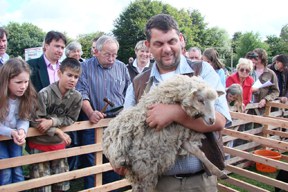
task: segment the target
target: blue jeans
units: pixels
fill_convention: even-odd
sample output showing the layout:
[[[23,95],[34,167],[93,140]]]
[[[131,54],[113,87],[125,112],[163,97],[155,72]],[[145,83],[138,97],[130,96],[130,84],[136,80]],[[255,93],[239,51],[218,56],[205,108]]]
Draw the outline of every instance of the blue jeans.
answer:
[[[88,130],[84,130],[78,131],[78,138],[79,146],[89,145],[91,144],[95,144],[95,130],[93,129],[86,129]],[[82,168],[93,166],[95,165],[95,157],[94,153],[89,153],[91,154],[85,154],[80,156],[79,159],[79,167]],[[122,179],[124,177],[122,177],[113,171],[109,171],[104,173],[103,174],[103,181],[102,179],[103,184],[109,183],[115,181]],[[84,177],[84,188],[87,189],[94,187],[95,187],[95,175],[89,175],[91,176]],[[82,121],[89,120],[89,119],[82,110],[79,115],[78,121]],[[108,161],[103,154],[103,163],[107,163]],[[112,192],[120,191],[122,190],[115,190]]]
[[[18,182],[23,181],[24,181],[24,179],[22,167],[16,167],[12,168],[9,168],[0,170],[0,185],[4,185]],[[3,159],[15,157],[22,156],[22,146],[19,146],[12,141],[14,140],[7,140],[5,141],[1,141],[0,144],[0,159]]]
[[[94,129],[89,129],[87,130],[82,130],[78,132],[79,142],[80,140],[80,146],[83,145],[95,144],[95,134]],[[81,162],[80,168],[81,167],[82,168],[92,166],[96,165],[95,164],[95,155],[92,153],[88,154],[82,155],[81,154],[79,162]],[[109,183],[115,181],[122,179],[124,177],[122,177],[113,171],[109,171],[104,173],[103,174],[103,184]],[[94,187],[95,187],[95,175],[91,175],[91,176],[84,177],[84,188],[87,189]],[[107,163],[108,161],[103,154],[103,163]],[[114,190],[117,191],[119,190]]]
[[[65,148],[70,148],[77,147],[79,146],[78,135],[78,131],[71,131],[73,132],[68,132],[69,137],[70,135],[71,140],[71,144]],[[73,157],[68,157],[68,158],[69,169],[70,171],[78,169],[79,161],[79,156],[71,156]]]

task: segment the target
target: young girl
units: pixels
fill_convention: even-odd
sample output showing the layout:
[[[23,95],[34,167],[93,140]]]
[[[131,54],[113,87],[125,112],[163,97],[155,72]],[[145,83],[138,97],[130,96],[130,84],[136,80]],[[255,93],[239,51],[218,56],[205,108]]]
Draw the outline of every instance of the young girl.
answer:
[[[226,89],[226,97],[227,101],[230,111],[237,112],[243,112],[245,107],[243,103],[242,89],[241,85],[237,84],[232,84],[231,86]]]
[[[0,69],[0,116],[0,135],[8,137],[13,139],[8,140],[0,141],[0,159],[10,158],[20,156],[22,155],[22,146],[25,144],[26,140],[25,140],[27,133],[29,125],[29,120],[33,111],[36,111],[37,94],[30,82],[30,70],[29,66],[26,62],[18,58],[14,58],[7,61]],[[22,167],[15,167],[0,170],[0,185],[3,185],[23,181],[24,177],[22,171]]]

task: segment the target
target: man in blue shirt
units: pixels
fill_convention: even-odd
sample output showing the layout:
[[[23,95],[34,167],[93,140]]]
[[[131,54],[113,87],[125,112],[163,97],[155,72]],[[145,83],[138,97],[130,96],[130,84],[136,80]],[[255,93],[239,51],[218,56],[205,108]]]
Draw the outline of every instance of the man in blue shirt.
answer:
[[[82,73],[77,85],[76,88],[81,94],[83,99],[82,113],[79,120],[88,120],[92,123],[97,123],[105,117],[114,117],[116,114],[112,112],[106,113],[101,111],[106,103],[102,100],[106,98],[113,103],[115,107],[123,106],[126,92],[128,86],[131,82],[128,70],[124,63],[116,59],[119,48],[118,42],[113,36],[102,35],[96,42],[96,47],[94,51],[95,57],[85,60],[82,64]],[[80,145],[95,144],[95,138],[94,129],[79,131],[79,139]],[[93,154],[83,155],[84,158],[80,162],[85,166],[90,166],[94,165],[95,157]],[[95,186],[94,182],[95,180],[93,176],[90,176],[85,178],[84,182],[85,188],[90,188]],[[103,183],[108,183],[120,178],[119,176],[113,174],[108,176],[104,172]],[[107,111],[111,109],[111,106],[108,106]]]
[[[199,74],[207,83],[218,91],[226,92],[220,81],[219,77],[211,66],[206,62],[202,62],[197,71],[193,70],[192,65],[181,53],[181,46],[184,36],[180,33],[177,22],[169,15],[163,14],[159,14],[151,18],[146,25],[146,46],[149,48],[155,59],[155,63],[151,70],[145,72],[134,79],[132,84],[128,87],[126,95],[124,107],[127,108],[135,105],[143,93],[147,91],[148,84],[152,88],[162,82],[176,74],[183,74],[188,75],[193,74]],[[147,113],[146,123],[151,127],[159,130],[164,128],[169,124],[173,122],[177,122],[185,127],[196,131],[201,132],[210,137],[211,141],[216,141],[216,146],[207,140],[202,142],[203,147],[203,151],[209,159],[209,157],[213,159],[213,156],[222,156],[221,147],[217,140],[222,137],[218,132],[228,123],[230,123],[231,119],[225,96],[225,94],[217,99],[215,103],[216,115],[216,121],[214,125],[210,126],[205,124],[202,118],[194,119],[187,115],[180,105],[176,104],[166,105],[168,104],[155,104],[150,107]],[[178,191],[205,192],[213,192],[217,191],[217,178],[214,176],[208,176],[204,170],[203,166],[199,159],[193,156],[186,156],[178,158],[174,166],[163,175],[159,179],[156,189],[156,191],[174,192]],[[212,163],[219,165],[222,170],[224,168],[223,157],[217,159]],[[213,153],[205,151],[204,148],[216,147]],[[114,170],[120,174],[125,173],[125,170],[121,169]]]

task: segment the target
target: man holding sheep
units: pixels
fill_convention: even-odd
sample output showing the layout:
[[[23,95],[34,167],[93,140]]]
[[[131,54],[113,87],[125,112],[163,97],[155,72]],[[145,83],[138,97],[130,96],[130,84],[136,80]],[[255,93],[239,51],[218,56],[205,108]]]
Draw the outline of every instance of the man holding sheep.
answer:
[[[205,62],[200,63],[198,69],[193,66],[194,64],[187,60],[181,53],[181,44],[184,40],[182,35],[179,30],[177,22],[169,15],[163,14],[152,16],[146,25],[146,46],[149,48],[155,59],[155,63],[151,70],[145,72],[136,78],[128,88],[126,95],[124,107],[127,108],[135,105],[143,93],[176,74],[184,74],[186,75],[199,74],[207,83],[218,91],[226,92],[221,83],[219,78],[211,66]],[[222,170],[224,167],[224,163],[221,145],[218,145],[219,134],[218,133],[225,125],[231,121],[228,107],[224,94],[217,99],[215,106],[216,112],[216,121],[214,125],[210,126],[206,125],[202,118],[194,119],[190,118],[178,104],[169,105],[163,104],[157,104],[150,106],[147,116],[146,122],[152,128],[159,130],[164,128],[172,122],[177,122],[185,127],[205,134],[207,138],[202,143],[202,149],[208,159]],[[159,179],[156,189],[156,191],[174,192],[177,191],[187,191],[191,192],[202,191],[213,192],[217,191],[217,180],[215,176],[208,176],[210,170],[205,170],[199,159],[193,156],[179,157],[174,166],[163,175]],[[125,174],[125,168],[114,170],[121,174]]]

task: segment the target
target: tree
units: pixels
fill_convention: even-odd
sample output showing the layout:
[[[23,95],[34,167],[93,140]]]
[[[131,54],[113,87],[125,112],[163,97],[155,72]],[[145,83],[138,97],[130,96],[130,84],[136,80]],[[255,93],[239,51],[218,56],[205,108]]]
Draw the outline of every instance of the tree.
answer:
[[[9,55],[13,57],[20,56],[24,58],[24,53],[26,48],[37,47],[42,46],[45,35],[45,34],[42,29],[30,23],[26,23],[20,24],[15,22],[11,22],[4,28],[6,28],[9,34],[8,44],[8,48],[7,53],[8,51]]]
[[[269,61],[272,61],[272,57],[273,57],[280,54],[288,54],[288,42],[286,42],[281,38],[277,37],[273,35],[274,36],[267,36],[267,40],[265,41],[269,46],[270,49],[269,50],[270,54]]]
[[[286,24],[281,30],[280,36],[282,40],[288,43],[288,24]]]
[[[237,60],[242,57],[245,57],[246,53],[255,49],[256,48],[262,48],[268,51],[269,45],[264,42],[262,42],[259,34],[257,33],[249,32],[247,32],[240,36],[241,37],[237,40],[236,45],[236,51],[235,49]]]
[[[203,43],[204,42],[206,37],[205,35],[205,31],[207,28],[207,26],[208,24],[204,22],[204,18],[198,10],[191,10],[193,11],[189,11],[190,15],[190,17],[192,21],[191,29],[193,32],[192,36],[191,36],[187,38],[191,38],[191,41],[188,42],[187,45],[188,48],[192,46],[196,46],[202,49],[204,48]],[[191,46],[190,44],[191,42]]]
[[[87,58],[91,57],[91,47],[93,39],[102,36],[100,35],[104,35],[104,32],[94,32],[96,33],[82,34],[77,37],[77,40],[82,46],[83,55],[82,56],[83,58]]]
[[[178,22],[180,31],[186,35],[186,37],[190,37],[192,34],[191,26],[192,22],[188,13],[188,11],[182,10],[178,10],[174,8],[168,4],[164,4],[160,1],[142,0],[137,0],[130,3],[128,7],[121,13],[119,17],[115,20],[114,25],[113,34],[119,40],[120,48],[118,54],[119,55],[118,59],[126,62],[130,56],[134,56],[134,48],[137,42],[146,38],[144,33],[144,29],[148,19],[154,15],[161,13],[171,14]]]
[[[221,29],[217,27],[213,27],[205,30],[204,35],[205,33],[205,38],[203,44],[202,42],[203,48],[207,48],[212,47],[216,49],[219,54],[219,57],[224,61],[222,62],[226,65],[230,64],[231,60],[232,49],[231,48],[231,41],[230,41],[228,33],[223,29]]]

